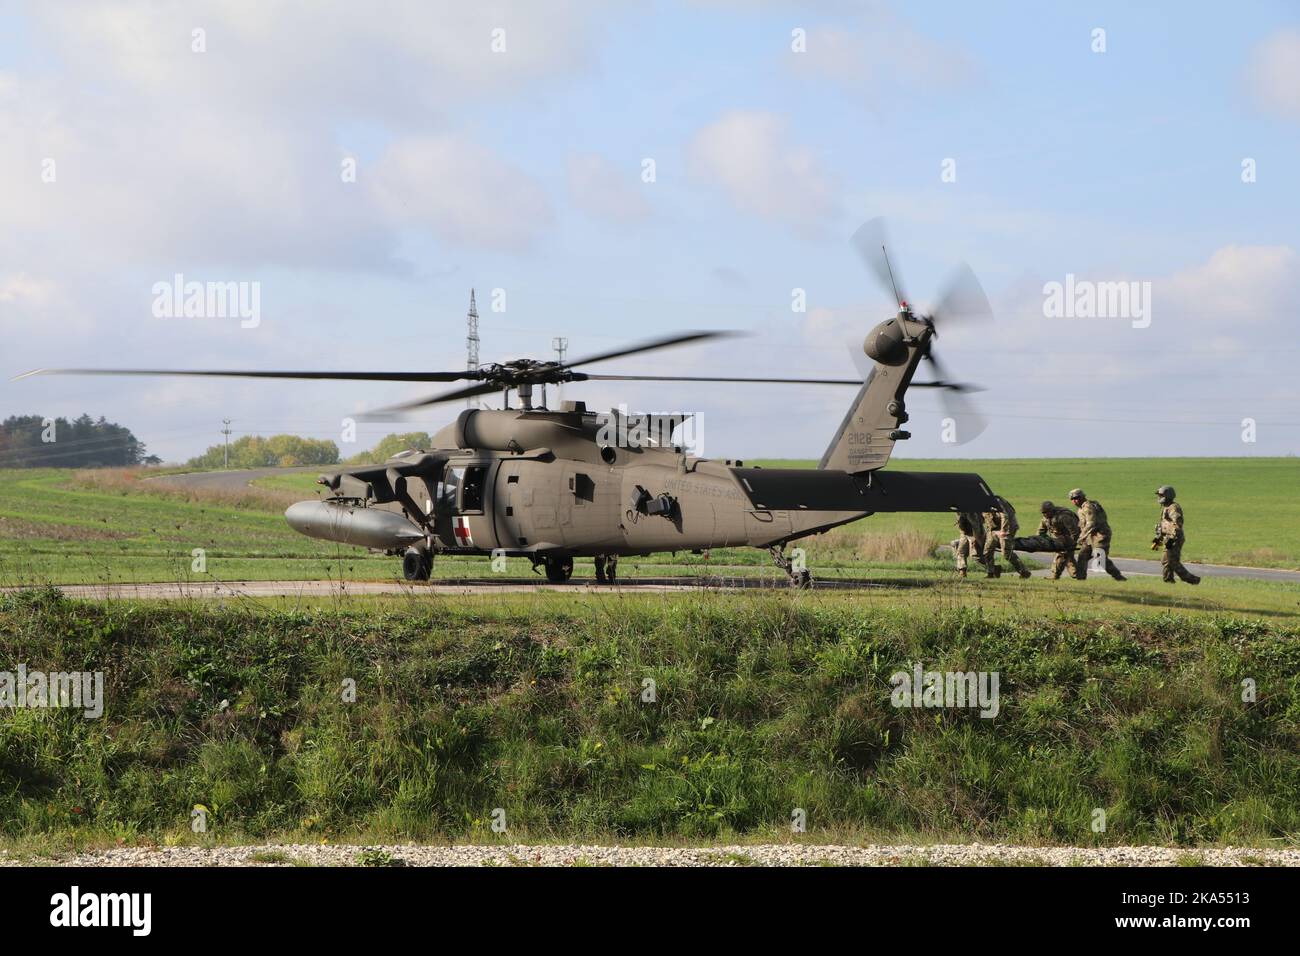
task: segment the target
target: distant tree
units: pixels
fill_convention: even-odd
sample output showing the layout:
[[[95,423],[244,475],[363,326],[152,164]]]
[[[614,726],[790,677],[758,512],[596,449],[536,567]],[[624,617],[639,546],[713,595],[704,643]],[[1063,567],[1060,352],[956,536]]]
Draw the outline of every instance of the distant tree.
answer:
[[[126,428],[103,418],[93,419],[86,413],[71,421],[60,417],[49,421],[38,415],[13,416],[0,423],[0,467],[113,467],[138,465],[146,458],[146,447]]]
[[[434,445],[431,436],[424,432],[416,432],[388,434],[374,448],[367,452],[363,452],[348,459],[348,464],[359,464],[384,461],[402,451],[413,449],[430,449]]]
[[[229,467],[237,469],[335,464],[339,461],[338,447],[334,442],[284,434],[267,438],[260,436],[244,436],[232,442],[229,447]],[[212,445],[201,455],[190,460],[186,465],[199,469],[220,469],[225,457],[225,444]]]

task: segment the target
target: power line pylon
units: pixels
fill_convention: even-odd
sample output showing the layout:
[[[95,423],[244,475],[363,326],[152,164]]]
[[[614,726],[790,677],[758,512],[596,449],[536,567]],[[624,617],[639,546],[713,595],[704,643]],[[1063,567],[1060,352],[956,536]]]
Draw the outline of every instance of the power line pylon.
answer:
[[[476,306],[475,293],[472,288],[469,309],[467,316],[467,371],[476,371],[479,366],[479,347],[480,341],[478,329],[479,318]],[[480,406],[477,396],[470,396],[467,401],[467,407],[474,408]]]

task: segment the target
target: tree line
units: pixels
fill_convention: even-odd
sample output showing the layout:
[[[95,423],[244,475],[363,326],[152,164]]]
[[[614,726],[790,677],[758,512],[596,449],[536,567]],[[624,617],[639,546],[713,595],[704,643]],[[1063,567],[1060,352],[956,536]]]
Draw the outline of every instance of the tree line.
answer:
[[[71,468],[122,467],[159,464],[161,459],[148,453],[146,447],[124,426],[85,414],[71,420],[64,418],[48,419],[38,415],[12,416],[0,423],[0,468],[29,468],[46,467]],[[217,443],[187,462],[185,466],[201,470],[219,469],[226,465],[233,469],[340,464],[340,451],[335,442],[284,434],[267,437],[245,435],[228,444]],[[388,434],[372,449],[347,459],[347,464],[380,462],[405,449],[433,447],[429,433],[416,432]]]
[[[135,437],[127,427],[107,421],[103,416],[96,419],[85,413],[74,419],[58,418],[50,419],[37,415],[11,416],[0,423],[0,468],[28,468],[51,467],[67,468],[96,467],[121,467],[159,463],[157,457],[148,455],[146,446]]]

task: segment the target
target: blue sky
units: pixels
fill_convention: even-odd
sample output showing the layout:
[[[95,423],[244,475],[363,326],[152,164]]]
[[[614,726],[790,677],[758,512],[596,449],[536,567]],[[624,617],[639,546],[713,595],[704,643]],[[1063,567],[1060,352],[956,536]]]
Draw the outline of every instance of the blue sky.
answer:
[[[746,329],[747,340],[628,361],[611,371],[851,375],[848,347],[891,309],[847,244],[858,223],[883,213],[908,294],[925,304],[957,261],[968,261],[985,285],[998,317],[991,326],[943,329],[940,354],[961,377],[979,382],[989,430],[966,444],[943,443],[936,397],[912,396],[914,439],[898,455],[968,457],[1129,454],[1292,454],[1300,443],[1296,296],[1300,293],[1300,13],[1290,4],[1035,4],[731,3],[598,4],[575,0],[551,4],[192,4],[0,4],[0,311],[9,374],[54,364],[418,369],[462,367],[468,288],[479,290],[484,360],[547,354],[552,336],[568,336],[571,357],[682,328]],[[126,424],[164,458],[186,458],[214,442],[223,416],[241,433],[291,431],[338,439],[343,417],[422,392],[420,387],[30,379],[0,385],[0,413],[103,414]],[[697,412],[709,456],[818,456],[852,395],[839,389],[589,386],[569,390],[592,405]],[[224,318],[160,319],[150,314],[151,286],[179,272],[194,280],[260,282],[263,312],[257,329]],[[1152,283],[1152,324],[1138,329],[1123,318],[1051,319],[1043,316],[1043,284],[1065,278]],[[452,406],[401,428],[436,427],[456,412]],[[398,426],[363,425],[359,448]],[[342,158],[357,158],[357,183],[340,181]],[[1243,419],[1257,421],[1257,442],[1241,441]],[[806,290],[808,311],[791,311],[794,288]],[[492,289],[505,290],[506,311],[491,312]],[[495,28],[505,29],[506,52],[489,49]],[[1245,158],[1256,161],[1257,181],[1241,182]],[[205,29],[206,51],[191,50],[193,29]],[[792,30],[805,31],[806,52],[792,52]],[[44,160],[56,161],[57,181],[41,181]],[[955,160],[956,181],[940,180],[944,160]],[[1093,52],[1095,28],[1105,29],[1106,52]],[[655,161],[655,182],[641,181],[644,160]]]

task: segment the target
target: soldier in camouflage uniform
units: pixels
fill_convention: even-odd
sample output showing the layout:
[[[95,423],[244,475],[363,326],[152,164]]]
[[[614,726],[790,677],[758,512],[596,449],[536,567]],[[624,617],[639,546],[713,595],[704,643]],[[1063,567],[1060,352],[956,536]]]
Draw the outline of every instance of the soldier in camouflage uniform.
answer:
[[[1105,511],[1098,502],[1088,499],[1082,489],[1075,488],[1070,493],[1070,500],[1078,509],[1078,518],[1080,526],[1075,577],[1079,580],[1085,580],[1094,547],[1105,553],[1105,571],[1117,581],[1126,581],[1125,577],[1110,558],[1112,534]]]
[[[1175,489],[1171,486],[1162,486],[1155,491],[1162,508],[1161,517],[1156,524],[1152,550],[1159,549],[1163,544],[1162,567],[1163,580],[1168,583],[1175,583],[1175,576],[1192,585],[1199,584],[1201,579],[1189,571],[1181,562],[1181,552],[1184,544],[1183,517],[1181,506],[1175,502]]]
[[[1001,510],[984,513],[985,524],[988,530],[986,541],[985,562],[989,577],[1000,576],[1001,571],[997,561],[999,551],[1022,578],[1029,578],[1030,574],[1016,554],[1012,545],[1019,527],[1015,510],[1007,500],[1000,496],[994,496]]]
[[[985,531],[983,519],[979,513],[958,513],[956,523],[961,535],[950,544],[956,555],[956,567],[960,578],[966,578],[968,558],[973,555],[978,562],[984,564]]]
[[[1055,556],[1052,567],[1052,579],[1059,579],[1064,570],[1069,567],[1073,576],[1076,566],[1074,552],[1079,530],[1078,520],[1073,512],[1066,508],[1056,506],[1052,501],[1043,501],[1040,508],[1042,517],[1035,536],[1027,538],[1015,538],[1012,543],[1013,549],[1030,552],[1054,552]]]

